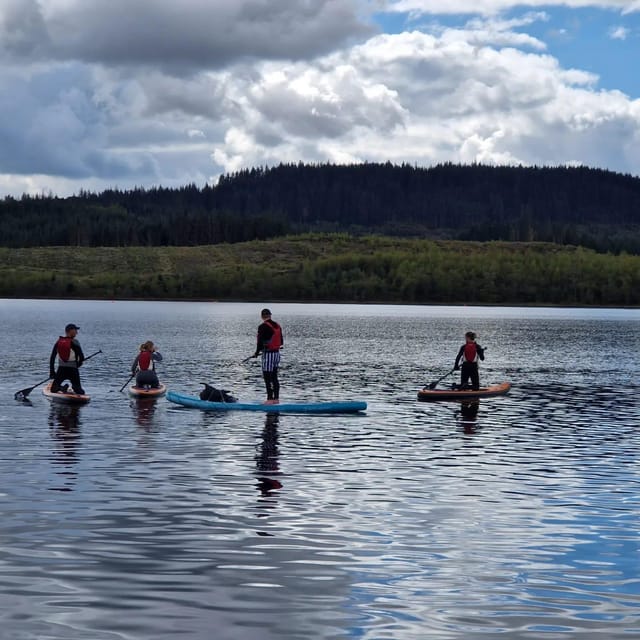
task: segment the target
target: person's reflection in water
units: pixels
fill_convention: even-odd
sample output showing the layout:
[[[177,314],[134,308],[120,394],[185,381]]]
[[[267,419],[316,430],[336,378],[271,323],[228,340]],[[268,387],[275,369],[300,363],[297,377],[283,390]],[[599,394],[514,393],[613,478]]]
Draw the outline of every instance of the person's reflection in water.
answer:
[[[131,400],[130,404],[134,418],[138,426],[137,433],[137,446],[144,450],[149,450],[153,442],[154,424],[154,417],[157,406],[157,398],[136,398]]]
[[[478,398],[474,400],[461,401],[459,416],[465,434],[473,434],[478,430],[477,418],[480,402]]]
[[[283,485],[273,476],[281,474],[279,463],[278,434],[279,414],[270,412],[266,416],[262,439],[256,458],[256,473],[258,481],[257,487],[260,492],[260,508],[273,508],[276,503],[274,491],[281,489]],[[258,517],[265,517],[267,513],[260,513]],[[270,535],[263,532],[259,532],[260,535]]]
[[[131,405],[137,424],[147,430],[151,430],[154,415],[156,410],[157,402],[156,398],[144,398],[132,400]]]
[[[80,407],[51,404],[48,423],[50,428],[50,432],[54,445],[51,460],[55,465],[60,465],[61,470],[55,473],[64,479],[63,487],[51,487],[50,490],[61,491],[72,491],[78,475],[75,466],[78,461],[78,448],[80,441]]]

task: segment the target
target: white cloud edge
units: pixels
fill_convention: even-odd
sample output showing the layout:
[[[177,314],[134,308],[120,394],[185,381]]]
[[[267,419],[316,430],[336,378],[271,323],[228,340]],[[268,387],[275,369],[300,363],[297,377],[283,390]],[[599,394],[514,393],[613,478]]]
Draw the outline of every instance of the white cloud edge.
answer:
[[[128,132],[135,134],[145,127],[168,134],[157,144],[143,137],[128,144],[112,140],[118,129],[102,122],[105,138],[100,143],[107,154],[129,164],[131,176],[121,176],[121,184],[160,184],[167,186],[188,182],[203,183],[219,173],[246,167],[299,161],[314,162],[406,161],[429,165],[440,161],[527,164],[552,164],[583,163],[626,171],[625,167],[640,166],[638,155],[631,147],[639,143],[639,104],[617,92],[597,90],[598,77],[577,69],[563,69],[544,52],[545,43],[514,29],[544,18],[544,12],[532,12],[514,19],[476,18],[460,29],[440,29],[434,34],[419,33],[384,34],[310,62],[286,63],[262,62],[180,79],[157,72],[122,84],[123,73],[102,68],[96,77],[103,95],[95,94],[131,124]],[[455,69],[469,72],[462,84],[466,96],[483,101],[483,109],[461,111],[453,88],[444,86],[443,111],[431,113],[417,109],[410,76],[415,62],[438,64],[437,53],[459,59]],[[13,175],[0,178],[0,185],[26,185],[29,193],[60,189],[68,193],[73,184],[89,189],[93,185],[118,186],[118,177],[19,176]],[[288,121],[263,115],[271,99],[276,115],[285,88],[290,92],[287,107],[301,106]],[[199,100],[219,85],[224,86],[222,111],[208,113]],[[627,164],[611,165],[605,155],[593,155],[613,142],[619,145],[622,157],[629,155]],[[518,91],[540,92],[530,105],[508,92],[514,83]],[[544,141],[550,137],[562,152],[544,157]],[[441,83],[452,70],[443,65],[435,80]],[[379,67],[378,71],[364,67],[367,59]],[[425,57],[425,47],[433,47],[434,58]],[[508,68],[515,60],[520,66],[517,74]],[[522,144],[532,138],[529,156]],[[176,99],[174,112],[165,98]],[[481,56],[483,64],[474,66],[474,57]],[[391,67],[389,78],[383,75],[385,65]],[[155,173],[137,173],[150,166]],[[130,135],[120,122],[122,137]],[[523,71],[527,82],[517,83]],[[274,79],[280,73],[280,89]]]
[[[514,9],[523,10],[529,8],[565,7],[571,9],[590,8],[616,11],[623,15],[640,12],[640,0],[476,0],[388,0],[384,7],[384,12],[395,13],[405,13],[414,17],[424,15],[477,15],[494,16]]]

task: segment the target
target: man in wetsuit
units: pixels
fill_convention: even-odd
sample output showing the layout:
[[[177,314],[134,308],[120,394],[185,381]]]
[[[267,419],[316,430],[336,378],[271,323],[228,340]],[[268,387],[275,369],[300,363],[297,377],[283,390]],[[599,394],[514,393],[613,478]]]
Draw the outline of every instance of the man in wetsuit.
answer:
[[[82,364],[85,358],[79,342],[76,336],[80,328],[74,324],[68,324],[65,328],[65,336],[60,336],[54,345],[50,357],[50,376],[53,380],[51,387],[51,391],[55,393],[61,391],[61,383],[65,380],[70,380],[73,390],[77,394],[84,394],[79,375],[79,368]],[[57,359],[57,371],[55,368]],[[66,385],[63,391],[66,392]]]

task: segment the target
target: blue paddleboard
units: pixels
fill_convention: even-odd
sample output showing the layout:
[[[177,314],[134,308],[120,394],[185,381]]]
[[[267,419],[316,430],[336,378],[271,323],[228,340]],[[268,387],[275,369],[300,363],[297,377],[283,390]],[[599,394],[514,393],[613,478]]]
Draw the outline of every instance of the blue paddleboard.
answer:
[[[304,403],[282,403],[278,404],[248,403],[238,402],[230,403],[205,401],[193,396],[184,395],[170,390],[166,395],[167,401],[187,407],[210,411],[255,411],[275,413],[354,413],[365,411],[367,407],[367,403],[363,401],[347,401]]]

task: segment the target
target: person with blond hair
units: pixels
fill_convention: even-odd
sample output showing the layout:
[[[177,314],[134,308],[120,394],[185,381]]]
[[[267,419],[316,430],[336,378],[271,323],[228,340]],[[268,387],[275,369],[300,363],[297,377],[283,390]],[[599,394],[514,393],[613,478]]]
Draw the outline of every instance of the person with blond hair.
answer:
[[[149,340],[140,345],[139,352],[132,364],[131,370],[132,374],[136,376],[135,386],[139,388],[158,388],[160,384],[155,368],[155,363],[163,361],[163,358],[152,341]]]

